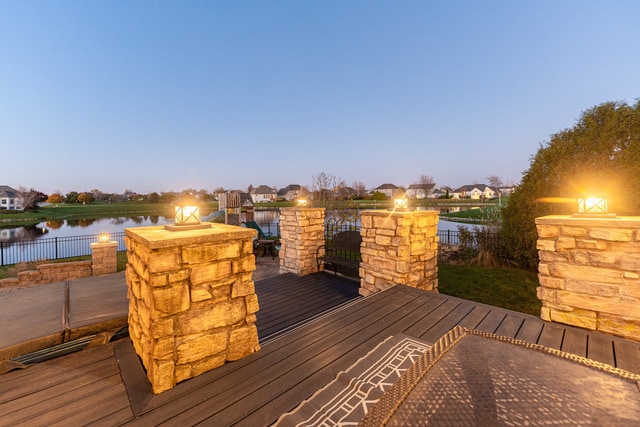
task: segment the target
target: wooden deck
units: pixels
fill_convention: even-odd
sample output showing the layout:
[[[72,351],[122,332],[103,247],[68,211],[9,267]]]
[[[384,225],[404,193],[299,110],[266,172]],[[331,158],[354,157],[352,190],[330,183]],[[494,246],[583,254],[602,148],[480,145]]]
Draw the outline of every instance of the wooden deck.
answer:
[[[389,336],[403,332],[433,343],[456,325],[513,337],[591,358],[640,374],[640,343],[580,329],[544,322],[535,317],[403,286],[397,286],[366,298],[351,299],[356,283],[325,274],[302,278],[286,275],[256,283],[261,307],[258,322],[261,334],[267,332],[260,352],[189,380],[160,395],[152,395],[137,357],[127,339],[89,349],[0,376],[0,425],[15,425],[27,422],[31,425],[79,424],[120,425],[268,425],[332,380],[338,372],[345,369]],[[322,296],[327,289],[348,294],[335,302],[341,306],[329,312],[314,303],[324,303]],[[301,325],[301,312],[307,312],[311,320]],[[328,283],[332,283],[313,298],[313,293]],[[308,296],[306,308],[301,302],[303,294]]]

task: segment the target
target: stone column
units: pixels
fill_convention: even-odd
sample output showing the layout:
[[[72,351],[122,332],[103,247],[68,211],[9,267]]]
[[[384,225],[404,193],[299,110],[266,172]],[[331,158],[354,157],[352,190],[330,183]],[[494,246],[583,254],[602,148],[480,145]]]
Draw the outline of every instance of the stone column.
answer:
[[[242,358],[259,350],[257,330],[255,325],[258,302],[251,274],[255,269],[252,240],[256,230],[216,223],[212,228],[184,231],[172,231],[156,226],[125,229],[128,261],[126,272],[129,302],[129,333],[137,354],[141,357],[154,393],[159,393],[171,388],[179,382],[210,370],[230,361]]]
[[[324,244],[324,228],[325,208],[299,207],[281,208],[280,213],[280,223],[281,249],[279,254],[280,260],[280,273],[293,273],[300,276],[317,273],[316,253],[318,248]]]
[[[92,257],[92,276],[98,276],[108,274],[112,274],[117,272],[117,249],[118,243],[114,240],[109,242],[105,242],[91,243]]]
[[[640,341],[640,217],[592,218],[561,216],[554,216],[536,218],[538,236],[537,247],[540,259],[538,297],[542,301],[541,319],[604,332]]]
[[[360,266],[360,275],[361,281],[360,294],[366,296],[398,284],[403,284],[421,289],[437,291],[437,247],[438,243],[437,230],[438,215],[436,211],[417,211],[403,212],[370,210],[361,212],[362,258]]]

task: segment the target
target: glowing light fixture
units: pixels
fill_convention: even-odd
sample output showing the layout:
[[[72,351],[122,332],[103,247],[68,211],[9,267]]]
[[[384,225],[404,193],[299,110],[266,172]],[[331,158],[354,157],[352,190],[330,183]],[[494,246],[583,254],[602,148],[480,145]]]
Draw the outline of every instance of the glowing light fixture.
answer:
[[[578,199],[578,213],[571,216],[575,217],[596,218],[614,218],[617,216],[613,213],[609,213],[607,199],[604,197],[586,197]]]
[[[98,242],[101,243],[108,243],[110,242],[110,238],[109,233],[105,232],[103,232],[99,234],[98,238]]]
[[[199,229],[210,228],[211,224],[201,224],[200,207],[200,203],[194,198],[190,196],[180,198],[178,202],[174,203],[175,207],[175,223],[172,225],[165,225],[165,229],[173,231],[181,231]]]
[[[301,199],[297,199],[297,206],[300,207],[306,207],[307,205],[307,199],[303,198],[299,198]]]
[[[405,197],[401,197],[399,198],[395,198],[394,201],[394,210],[397,211],[404,211],[408,210],[408,201]]]

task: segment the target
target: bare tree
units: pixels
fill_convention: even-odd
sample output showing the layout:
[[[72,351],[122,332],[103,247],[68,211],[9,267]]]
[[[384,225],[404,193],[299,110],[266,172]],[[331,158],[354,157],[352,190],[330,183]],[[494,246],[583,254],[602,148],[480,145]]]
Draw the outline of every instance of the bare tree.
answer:
[[[336,187],[338,187],[339,179],[332,175],[325,172],[321,172],[315,175],[312,175],[312,184],[311,188],[314,200],[316,204],[323,207],[327,207],[327,204],[334,199]]]
[[[312,192],[314,199],[314,204],[317,206],[325,207],[327,211],[326,216],[340,222],[346,221],[350,222],[354,221],[355,211],[346,199],[348,194],[344,190],[347,183],[343,180],[325,172],[321,172],[312,176]]]
[[[496,175],[491,175],[486,178],[489,183],[489,186],[493,189],[497,191],[503,184],[502,179]]]
[[[359,181],[355,181],[352,185],[357,197],[363,197],[366,195],[367,191],[366,186],[363,182]]]
[[[430,185],[435,183],[435,182],[432,176],[423,174],[420,177],[418,184],[423,185]]]

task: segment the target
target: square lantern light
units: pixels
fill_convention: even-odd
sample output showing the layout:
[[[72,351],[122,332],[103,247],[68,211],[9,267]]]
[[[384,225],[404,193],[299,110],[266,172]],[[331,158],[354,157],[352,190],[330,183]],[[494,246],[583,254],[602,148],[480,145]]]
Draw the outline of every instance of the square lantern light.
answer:
[[[307,205],[307,199],[303,198],[299,198],[298,200],[297,198],[297,203],[296,203],[298,207],[306,207]]]
[[[394,210],[397,211],[404,211],[408,210],[408,201],[406,197],[400,197],[394,199]]]
[[[175,209],[175,221],[173,225],[165,225],[165,229],[173,231],[181,231],[199,229],[210,228],[212,224],[205,224],[201,223],[200,204],[194,197],[188,196],[180,199],[174,203]]]
[[[578,199],[578,213],[573,215],[573,217],[594,218],[615,218],[616,214],[608,212],[608,203],[606,197],[587,197]]]
[[[101,243],[109,243],[110,241],[110,237],[109,233],[105,232],[103,232],[98,235],[98,242]]]

